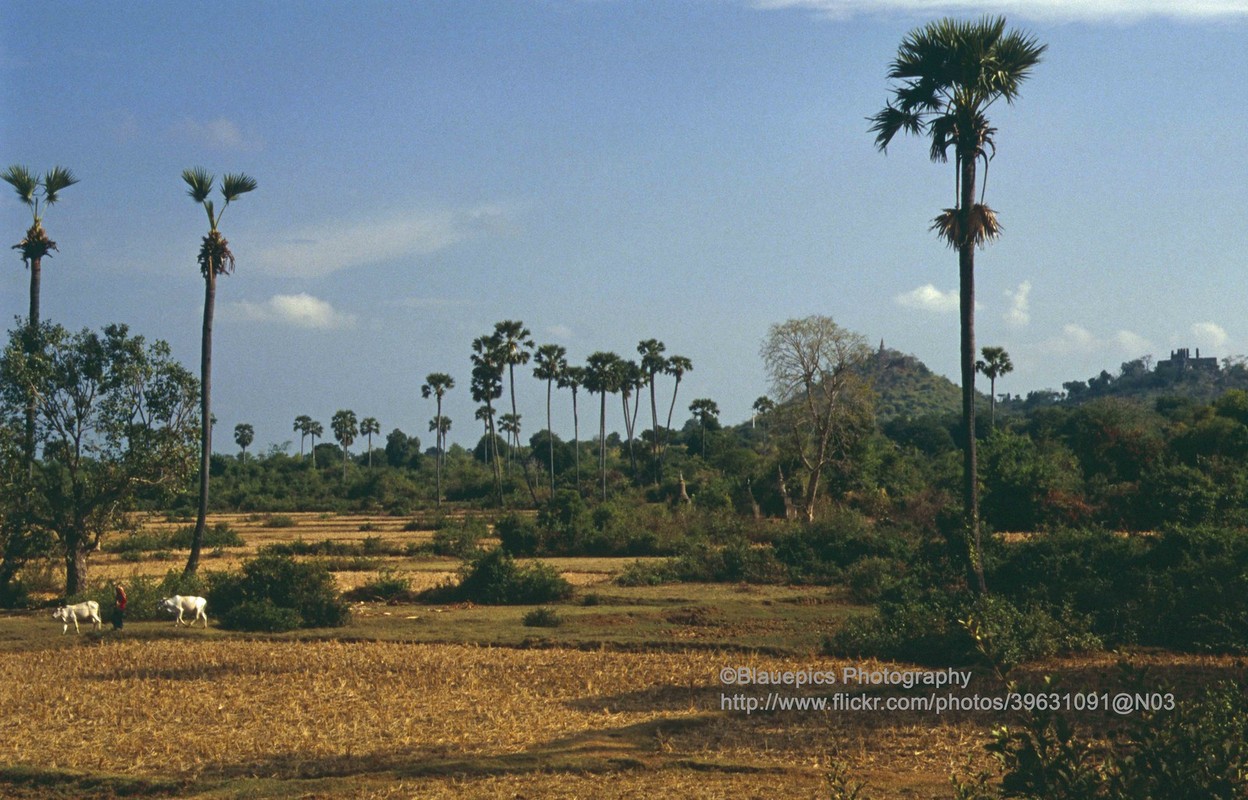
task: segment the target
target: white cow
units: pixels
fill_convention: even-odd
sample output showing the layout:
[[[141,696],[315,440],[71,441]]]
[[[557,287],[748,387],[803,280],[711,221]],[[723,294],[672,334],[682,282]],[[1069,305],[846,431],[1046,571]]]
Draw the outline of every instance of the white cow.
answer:
[[[171,597],[163,599],[160,604],[161,610],[177,614],[175,624],[188,624],[192,626],[196,620],[203,619],[205,629],[208,625],[208,618],[206,612],[206,599],[198,596],[184,596],[176,595]],[[194,612],[194,617],[190,623],[184,622],[184,613],[190,613]]]
[[[66,632],[71,621],[74,625],[76,633],[80,632],[78,621],[91,621],[97,630],[101,628],[102,622],[99,613],[99,604],[92,599],[84,602],[57,608],[52,619],[63,622],[63,636]]]

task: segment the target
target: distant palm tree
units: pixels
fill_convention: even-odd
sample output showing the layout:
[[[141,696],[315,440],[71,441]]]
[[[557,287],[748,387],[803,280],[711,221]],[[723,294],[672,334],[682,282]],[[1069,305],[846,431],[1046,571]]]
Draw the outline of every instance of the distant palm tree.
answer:
[[[931,226],[959,255],[962,389],[964,446],[963,495],[970,548],[969,565],[976,589],[985,594],[980,536],[975,421],[974,250],[999,235],[1001,229],[994,211],[983,203],[983,189],[976,203],[976,168],[981,159],[986,169],[995,148],[995,129],[985,115],[989,107],[1001,98],[1011,105],[1047,47],[1028,35],[1007,31],[1004,17],[984,18],[977,22],[944,19],[907,33],[887,76],[899,84],[893,87],[893,100],[871,119],[876,146],[883,152],[898,133],[925,135],[930,139],[929,158],[935,162],[946,162],[951,148],[955,158],[955,207],[944,209]]]
[[[371,435],[380,433],[380,426],[378,420],[372,417],[366,417],[360,421],[360,426],[359,431],[360,435],[367,437],[368,457],[368,467],[371,468],[372,464],[372,458]]]
[[[600,396],[599,463],[603,501],[607,499],[606,469],[606,395],[619,391],[620,375],[619,365],[620,359],[616,353],[598,351],[588,356],[583,385],[589,392]]]
[[[561,381],[568,366],[565,347],[555,344],[544,344],[537,348],[534,358],[535,363],[534,376],[540,380],[545,380],[547,384],[547,424],[549,452],[550,486],[553,495],[555,488],[554,439],[551,420],[551,395],[554,382]]]
[[[689,407],[690,412],[698,420],[701,431],[701,455],[704,460],[706,456],[706,424],[708,419],[717,420],[720,412],[718,406],[713,400],[706,398],[700,398],[693,400]]]
[[[976,361],[975,368],[990,379],[990,417],[991,427],[995,430],[995,406],[996,402],[995,379],[1013,371],[1012,361],[1007,351],[1003,347],[986,346],[981,349],[983,359]]]
[[[188,195],[205,209],[210,225],[209,232],[202,240],[197,260],[206,283],[201,343],[201,455],[197,522],[192,536],[191,551],[183,574],[190,575],[197,571],[205,528],[209,493],[211,442],[211,373],[213,320],[215,303],[216,281],[218,276],[232,273],[235,266],[235,258],[219,229],[220,220],[228,206],[241,195],[254,190],[257,185],[256,180],[240,172],[223,175],[220,191],[225,202],[217,212],[210,197],[216,179],[200,167],[183,170],[182,177],[188,188]]]
[[[579,388],[585,384],[586,368],[578,366],[567,366],[558,380],[558,388],[567,388],[571,390],[573,404],[575,468],[577,493],[581,491],[580,478],[579,419],[577,400],[577,393]]]
[[[498,428],[502,433],[506,434],[506,439],[509,443],[518,440],[521,427],[521,420],[520,415],[508,413],[500,416],[498,423]],[[507,471],[509,476],[514,457],[518,447],[509,445],[507,456]]]
[[[59,201],[59,192],[79,181],[71,171],[59,166],[52,168],[40,179],[25,166],[11,165],[0,176],[12,186],[21,200],[31,209],[32,223],[22,241],[13,246],[20,254],[30,273],[29,310],[27,321],[28,339],[27,348],[36,348],[40,322],[41,272],[41,260],[58,247],[49,237],[41,224],[47,208]],[[33,469],[35,454],[36,416],[35,399],[32,395],[27,401],[24,453],[28,465]]]
[[[356,414],[350,410],[338,410],[331,419],[331,425],[335,438],[343,449],[343,479],[346,479],[349,448],[354,441],[358,431]]]
[[[293,427],[293,431],[300,434],[300,456],[302,460],[304,453],[304,442],[309,433],[309,428],[313,420],[307,415],[300,415],[294,420]]]
[[[515,392],[514,366],[528,364],[534,344],[530,330],[524,327],[521,321],[506,320],[495,324],[493,339],[498,358],[501,364],[506,365],[509,377],[511,412],[517,423],[513,432],[515,449],[519,449],[520,445],[519,415],[517,410]]]
[[[437,413],[431,424],[430,430],[435,433],[436,456],[435,461],[437,504],[440,508],[442,498],[441,483],[441,474],[445,448],[445,436],[450,428],[450,421],[445,419],[442,414],[442,400],[447,391],[455,387],[454,379],[450,375],[443,373],[431,373],[426,376],[426,381],[421,388],[421,396],[426,399],[432,396],[436,398]]]
[[[311,465],[314,469],[316,465],[315,456],[316,439],[323,437],[324,429],[322,424],[317,421],[310,421],[307,432],[312,441],[311,446]]]
[[[647,339],[638,343],[637,351],[642,357],[640,366],[646,377],[645,382],[649,389],[650,403],[652,415],[652,426],[651,455],[655,470],[655,485],[661,483],[661,470],[659,456],[660,435],[657,420],[656,387],[655,377],[667,369],[668,361],[663,355],[665,348],[664,343],[655,339]]]
[[[670,435],[672,418],[680,384],[684,374],[692,371],[693,367],[691,360],[686,357],[676,355],[668,358],[663,372],[674,377],[675,383],[667,420],[664,441],[660,449],[661,459],[666,451],[667,439]]]
[[[496,432],[494,419],[495,415],[493,401],[501,397],[503,389],[502,375],[505,364],[501,359],[497,341],[493,336],[481,336],[473,341],[471,393],[474,402],[483,403],[486,411],[487,440],[491,448],[496,450],[495,443]],[[503,494],[501,467],[499,463],[498,452],[493,452],[492,462],[498,500],[500,505],[504,503]]]
[[[634,361],[621,359],[616,366],[617,372],[617,390],[621,395],[627,443],[632,474],[636,478],[637,467],[634,449],[634,430],[641,390],[645,384],[645,376],[638,364]],[[630,409],[630,399],[634,400],[634,406]]]
[[[235,442],[240,446],[241,451],[241,459],[244,463],[246,459],[246,448],[254,441],[254,430],[252,425],[245,423],[241,423],[235,426],[234,433]]]

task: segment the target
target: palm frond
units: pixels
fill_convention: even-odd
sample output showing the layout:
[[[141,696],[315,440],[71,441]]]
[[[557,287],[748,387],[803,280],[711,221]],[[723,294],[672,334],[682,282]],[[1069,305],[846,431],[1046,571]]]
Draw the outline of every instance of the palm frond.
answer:
[[[46,204],[50,205],[56,203],[58,199],[58,192],[78,182],[78,178],[69,169],[59,166],[55,166],[45,174],[43,185],[44,189],[44,199]]]
[[[921,133],[923,124],[922,117],[916,113],[908,113],[888,103],[885,108],[872,117],[868,118],[873,123],[869,131],[876,134],[875,144],[880,151],[886,152],[888,145],[899,131],[914,134]]]
[[[954,208],[943,209],[941,214],[935,218],[929,230],[933,231],[952,248],[956,249],[967,243],[982,247],[990,241],[999,237],[1003,229],[999,222],[996,212],[982,203],[973,205],[966,216],[966,224],[964,229],[961,210]]]
[[[227,203],[231,202],[242,194],[252,191],[258,187],[255,179],[243,173],[228,173],[223,176],[221,190]]]
[[[196,203],[204,203],[208,198],[213,187],[214,178],[201,166],[183,170],[182,177],[189,187],[188,194]]]
[[[39,185],[37,178],[31,173],[27,167],[20,165],[11,165],[0,176],[5,181],[12,185],[20,198],[29,205],[33,205],[35,199],[34,195]]]

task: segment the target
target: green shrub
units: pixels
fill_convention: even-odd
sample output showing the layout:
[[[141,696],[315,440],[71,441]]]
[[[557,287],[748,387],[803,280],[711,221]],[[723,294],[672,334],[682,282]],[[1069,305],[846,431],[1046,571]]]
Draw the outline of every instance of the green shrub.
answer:
[[[664,559],[656,562],[645,562],[638,560],[626,566],[615,579],[617,585],[628,587],[643,586],[655,586],[680,580],[674,565],[674,559]]]
[[[263,520],[262,527],[269,528],[286,528],[295,527],[297,523],[293,518],[287,515],[269,515]]]
[[[905,564],[899,561],[875,556],[864,558],[850,565],[844,572],[845,583],[849,590],[851,598],[860,603],[870,603],[879,600],[884,592],[893,585],[904,572]]]
[[[566,599],[571,596],[573,589],[554,567],[540,562],[519,566],[510,555],[499,547],[479,555],[466,566],[460,583],[455,587],[425,593],[428,599],[438,600],[443,598],[469,601],[487,605],[514,605],[537,604]]]
[[[549,628],[558,627],[562,625],[564,621],[563,617],[558,614],[556,610],[546,607],[540,607],[527,612],[523,617],[523,624],[527,627],[544,627]]]
[[[400,576],[392,570],[385,570],[378,577],[356,588],[344,593],[344,598],[357,601],[377,601],[391,603],[408,601],[413,600],[415,596],[411,589],[410,579]]]
[[[292,611],[299,616],[299,627],[334,627],[349,623],[349,610],[339,596],[332,576],[323,564],[297,561],[288,556],[270,554],[245,562],[240,573],[214,574],[211,579],[208,597],[210,608],[214,608],[228,628],[233,617],[229,615],[234,609],[247,603],[261,603],[267,600],[275,606]],[[262,610],[253,613],[263,614]]]
[[[488,535],[488,527],[484,521],[478,518],[466,518],[461,521],[444,519],[440,521],[433,535],[433,550],[438,555],[468,559],[474,557],[480,549],[480,541]]]
[[[536,524],[531,520],[513,513],[502,516],[495,524],[495,532],[500,540],[501,546],[504,550],[514,556],[531,556],[537,554],[541,542]]]
[[[256,632],[278,633],[294,630],[303,626],[303,620],[299,612],[293,609],[276,605],[273,601],[267,598],[256,600],[247,600],[232,608],[221,617],[222,626],[229,629]]]

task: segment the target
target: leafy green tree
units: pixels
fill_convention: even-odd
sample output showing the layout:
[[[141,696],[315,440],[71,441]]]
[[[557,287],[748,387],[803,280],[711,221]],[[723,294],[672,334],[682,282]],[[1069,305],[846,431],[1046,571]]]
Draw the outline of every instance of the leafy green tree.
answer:
[[[829,316],[813,315],[772,325],[760,351],[778,405],[775,412],[786,455],[800,463],[807,475],[802,511],[807,521],[813,522],[820,488],[826,471],[835,466],[846,467],[859,443],[874,426],[874,410],[870,391],[864,376],[872,353],[863,337],[839,326]]]
[[[549,450],[550,485],[552,496],[555,490],[554,439],[551,420],[551,400],[553,384],[557,381],[562,381],[568,366],[566,348],[556,344],[544,344],[537,348],[534,358],[535,364],[534,375],[537,379],[547,381],[547,430],[551,435],[548,440]]]
[[[704,460],[706,456],[706,429],[708,420],[717,421],[720,412],[716,403],[708,398],[697,398],[690,404],[689,410],[699,424],[701,440],[701,455]]]
[[[435,372],[426,375],[426,381],[421,388],[421,396],[426,399],[432,396],[436,399],[436,415],[430,424],[430,431],[435,433],[436,458],[435,463],[437,506],[441,506],[442,496],[441,477],[444,460],[446,436],[450,429],[450,420],[442,415],[442,403],[444,395],[455,386],[454,380],[449,374]]]
[[[300,415],[294,420],[293,427],[293,431],[300,434],[300,459],[304,454],[304,444],[306,439],[309,434],[309,430],[313,420],[307,415]]]
[[[246,461],[246,449],[254,440],[254,429],[252,425],[245,423],[241,423],[235,426],[234,433],[234,437],[236,444],[241,448],[241,460]]]
[[[570,389],[572,397],[574,428],[574,442],[576,487],[579,494],[580,488],[580,473],[579,420],[577,397],[578,389],[585,384],[586,368],[578,366],[567,366],[558,380],[558,387]]]
[[[380,433],[380,426],[378,420],[372,417],[367,417],[361,420],[359,429],[360,435],[367,437],[368,457],[368,467],[371,468],[372,464],[372,452],[371,439],[372,435]]]
[[[336,412],[331,419],[331,428],[337,441],[343,449],[343,478],[345,481],[350,447],[359,431],[356,416],[353,411],[344,409]]]
[[[645,386],[648,387],[652,420],[651,458],[655,469],[655,485],[661,483],[662,478],[659,458],[660,436],[657,421],[656,376],[667,369],[668,361],[663,355],[666,349],[664,343],[654,338],[640,341],[636,349],[641,358],[640,367],[645,376]]]
[[[0,176],[12,186],[21,200],[31,209],[32,223],[22,241],[12,247],[19,252],[30,273],[29,308],[27,327],[32,337],[38,331],[40,323],[41,279],[41,260],[58,247],[50,238],[41,224],[47,209],[58,201],[60,192],[79,181],[70,170],[57,166],[48,171],[41,179],[23,165],[11,165]],[[33,462],[35,455],[35,398],[28,398],[26,415],[25,450],[27,463]]]
[[[943,19],[910,32],[904,39],[887,75],[894,82],[893,99],[871,119],[876,146],[883,152],[899,132],[929,137],[929,156],[933,162],[947,162],[950,148],[954,149],[956,206],[944,210],[931,226],[959,255],[961,352],[964,446],[963,496],[970,548],[969,557],[976,590],[985,594],[979,520],[975,413],[974,250],[1000,235],[996,213],[983,202],[983,188],[976,203],[977,164],[982,160],[986,169],[995,148],[995,129],[985,112],[1000,98],[1011,104],[1047,47],[1029,35],[1007,30],[1004,17],[984,18],[977,22]]]
[[[12,336],[0,360],[0,420],[11,428],[23,413],[29,397],[37,397],[38,435],[44,454],[29,471],[0,469],[0,473],[21,481],[22,513],[29,527],[50,532],[56,538],[66,566],[66,596],[77,594],[86,588],[89,556],[107,533],[123,528],[141,493],[146,497],[179,488],[191,473],[195,461],[197,380],[173,359],[165,342],[148,343],[140,336],[130,336],[125,325],[109,325],[100,334],[87,330],[74,334],[61,327],[42,324],[39,330],[39,348],[31,353],[18,333]]]
[[[990,417],[991,427],[995,429],[995,409],[996,403],[995,382],[997,378],[1012,372],[1014,368],[1008,352],[1003,347],[985,346],[981,351],[983,358],[975,362],[975,369],[990,379]]]
[[[775,402],[765,395],[756,399],[753,404],[752,408],[754,415],[753,419],[758,421],[763,430],[764,440],[766,446],[768,438],[769,418],[770,413],[775,410]]]
[[[189,576],[197,571],[206,523],[209,494],[212,436],[211,391],[212,335],[217,276],[233,273],[236,259],[219,229],[220,220],[228,206],[243,194],[253,191],[257,186],[256,180],[243,173],[231,173],[223,176],[220,189],[224,202],[218,212],[210,198],[216,179],[200,167],[183,170],[182,177],[188,188],[188,195],[206,211],[210,227],[208,234],[203,238],[197,259],[205,282],[204,308],[201,341],[201,445],[198,511],[190,552],[184,573]]]

